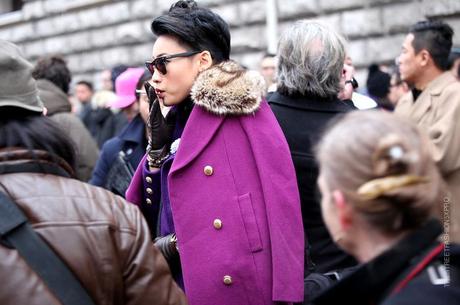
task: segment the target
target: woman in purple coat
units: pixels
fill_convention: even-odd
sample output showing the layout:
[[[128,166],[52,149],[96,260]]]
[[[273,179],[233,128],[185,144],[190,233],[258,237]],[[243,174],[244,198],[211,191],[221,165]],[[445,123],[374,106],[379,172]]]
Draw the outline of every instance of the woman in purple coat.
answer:
[[[127,199],[140,207],[150,225],[156,244],[168,260],[177,280],[183,287],[191,305],[247,305],[285,304],[303,301],[303,253],[304,241],[299,198],[294,168],[285,138],[270,108],[262,98],[264,87],[263,79],[259,74],[246,71],[230,59],[230,35],[228,26],[219,16],[207,9],[199,7],[194,1],[178,1],[168,12],[152,21],[152,31],[157,37],[153,47],[152,60],[146,63],[152,74],[152,96],[158,97],[152,104],[150,119],[151,134],[148,152],[139,166],[127,192]],[[165,118],[162,113],[160,104],[172,107]]]

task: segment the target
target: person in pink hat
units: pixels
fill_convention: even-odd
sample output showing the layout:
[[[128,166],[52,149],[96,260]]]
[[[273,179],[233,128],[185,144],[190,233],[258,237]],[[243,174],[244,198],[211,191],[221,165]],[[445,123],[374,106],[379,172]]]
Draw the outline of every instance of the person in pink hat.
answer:
[[[147,142],[146,129],[146,124],[149,112],[149,102],[145,91],[144,84],[151,76],[144,68],[129,68],[118,77],[115,82],[116,94],[116,98],[110,103],[110,107],[114,107],[119,108],[128,115],[133,115],[130,119],[130,123],[122,130],[120,134],[107,141],[102,147],[100,156],[97,162],[89,183],[93,185],[101,186],[123,197],[131,179],[134,170],[138,165],[146,151]]]
[[[139,112],[139,104],[137,103],[138,99],[137,99],[135,94],[136,88],[137,83],[144,73],[145,69],[143,68],[129,68],[117,77],[115,81],[115,88],[116,98],[110,102],[109,107],[114,108],[121,109],[124,113],[130,122],[134,119]]]

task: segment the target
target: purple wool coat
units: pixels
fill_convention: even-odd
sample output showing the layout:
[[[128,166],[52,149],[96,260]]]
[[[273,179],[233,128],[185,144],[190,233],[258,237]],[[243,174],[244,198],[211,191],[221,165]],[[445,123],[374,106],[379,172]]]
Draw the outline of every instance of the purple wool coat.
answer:
[[[226,62],[221,70],[214,67],[202,73],[191,90],[195,106],[188,120],[168,176],[169,196],[181,260],[185,291],[191,305],[265,305],[279,303],[301,302],[303,298],[304,240],[299,197],[294,168],[286,140],[268,104],[260,98],[263,89],[263,82],[258,74],[247,72],[222,87],[215,83],[229,78],[233,75],[226,72],[239,68],[234,62]],[[142,180],[135,176],[126,196],[137,204],[142,204]]]

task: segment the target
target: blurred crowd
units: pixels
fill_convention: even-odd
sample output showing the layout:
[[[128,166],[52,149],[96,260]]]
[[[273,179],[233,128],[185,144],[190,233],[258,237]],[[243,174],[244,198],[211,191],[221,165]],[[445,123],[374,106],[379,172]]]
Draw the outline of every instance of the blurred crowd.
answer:
[[[55,54],[42,57],[33,65],[24,58],[18,46],[0,40],[0,197],[3,206],[12,201],[24,215],[19,224],[8,224],[15,217],[0,209],[0,272],[5,280],[0,291],[1,304],[73,304],[72,297],[82,300],[88,297],[90,304],[138,304],[247,305],[266,304],[459,304],[460,290],[460,48],[452,45],[454,29],[440,19],[414,22],[401,44],[401,52],[393,63],[371,63],[365,84],[357,84],[353,59],[346,49],[346,39],[326,24],[309,20],[299,20],[281,35],[276,54],[265,53],[258,64],[259,71],[252,71],[231,59],[229,26],[219,15],[191,0],[175,2],[170,10],[152,21],[153,47],[144,67],[115,66],[101,72],[101,90],[88,80],[74,82],[64,57]],[[47,274],[35,269],[50,258],[37,249],[35,263],[19,241],[28,226],[62,261],[83,287],[68,286],[59,272]]]

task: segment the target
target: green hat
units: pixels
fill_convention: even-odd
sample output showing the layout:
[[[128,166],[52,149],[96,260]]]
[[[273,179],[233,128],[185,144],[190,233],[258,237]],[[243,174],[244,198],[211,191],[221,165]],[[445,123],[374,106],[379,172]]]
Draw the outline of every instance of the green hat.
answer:
[[[42,113],[44,108],[42,103],[38,96],[38,92],[35,81],[32,76],[32,64],[26,60],[17,46],[5,40],[0,40],[0,112],[2,107],[16,107],[35,112]]]

